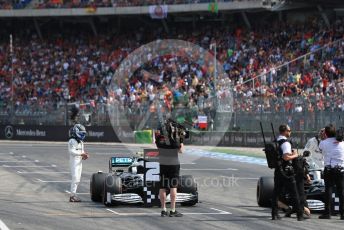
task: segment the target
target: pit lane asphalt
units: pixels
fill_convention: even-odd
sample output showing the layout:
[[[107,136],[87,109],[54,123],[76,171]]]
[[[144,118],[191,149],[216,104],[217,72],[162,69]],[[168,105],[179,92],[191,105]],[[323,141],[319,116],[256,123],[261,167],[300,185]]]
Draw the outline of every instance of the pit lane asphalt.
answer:
[[[312,219],[302,222],[297,222],[295,218],[284,218],[280,221],[270,221],[270,209],[258,207],[256,201],[256,185],[258,177],[272,175],[272,171],[265,166],[196,156],[186,153],[181,156],[182,168],[181,175],[190,174],[195,177],[199,185],[199,197],[200,203],[193,207],[177,207],[180,212],[187,214],[181,218],[159,217],[160,208],[145,208],[141,206],[119,206],[107,208],[101,204],[93,203],[89,196],[89,179],[91,174],[100,170],[107,172],[108,159],[113,155],[132,153],[142,149],[139,145],[109,144],[86,144],[86,150],[91,154],[91,158],[83,163],[82,181],[78,190],[83,203],[68,203],[69,176],[67,144],[61,143],[2,142],[0,150],[0,223],[2,222],[10,229],[48,230],[91,229],[221,229],[335,229],[342,228],[344,222],[335,217],[331,220],[318,220],[315,213]]]

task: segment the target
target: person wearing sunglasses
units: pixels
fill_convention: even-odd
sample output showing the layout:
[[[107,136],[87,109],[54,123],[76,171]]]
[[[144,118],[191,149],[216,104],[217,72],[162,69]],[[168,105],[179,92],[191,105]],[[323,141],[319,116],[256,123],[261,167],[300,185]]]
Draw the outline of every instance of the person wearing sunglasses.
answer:
[[[283,124],[279,126],[279,135],[276,140],[278,144],[278,150],[279,154],[278,158],[279,165],[275,168],[274,177],[274,189],[272,199],[272,220],[277,220],[281,219],[278,213],[278,202],[279,198],[282,194],[284,188],[287,189],[292,199],[292,203],[293,209],[297,214],[297,220],[300,221],[304,220],[303,211],[303,207],[300,202],[300,198],[297,189],[296,185],[295,172],[292,165],[292,161],[298,157],[298,153],[293,149],[292,150],[292,145],[289,139],[291,135],[291,128],[287,125]]]

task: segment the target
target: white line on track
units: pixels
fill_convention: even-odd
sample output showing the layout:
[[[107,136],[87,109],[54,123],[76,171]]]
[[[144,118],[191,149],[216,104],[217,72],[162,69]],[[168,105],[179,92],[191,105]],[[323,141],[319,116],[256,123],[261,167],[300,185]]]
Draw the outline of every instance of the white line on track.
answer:
[[[27,163],[31,162],[34,163],[32,162],[38,163],[39,161],[40,160],[36,160],[32,161],[33,160],[29,161],[31,160],[25,161],[21,161],[17,160],[19,161],[0,161],[0,163]]]
[[[17,166],[10,165],[12,166],[8,165],[3,165],[0,167],[11,168],[53,168],[51,167],[55,168],[56,166],[57,165],[43,166],[25,166],[21,165]]]
[[[239,180],[257,180],[260,178],[248,178],[242,177],[238,177]]]
[[[9,229],[1,219],[0,222],[0,230],[9,230]]]
[[[69,183],[72,181],[70,180],[65,180],[61,181],[63,180],[59,181],[47,181],[39,179],[37,179],[38,182],[47,183]]]
[[[196,213],[198,212],[190,213],[192,212],[188,213],[183,212],[183,215],[228,215],[232,214],[232,213],[217,209],[213,208],[209,208],[212,210],[216,211],[218,212],[207,212],[209,213],[204,212]],[[117,215],[122,216],[151,216],[160,215],[160,213],[120,213],[115,211],[111,209],[105,209],[108,211]]]
[[[89,195],[91,193],[76,193],[79,195]],[[66,193],[71,194],[71,192],[67,190],[65,190]]]
[[[71,172],[61,172],[45,171],[35,171],[31,172],[25,171],[17,171],[18,174],[68,174]]]
[[[179,163],[182,165],[193,165],[197,164],[193,162],[191,163]]]
[[[232,214],[232,213],[218,209],[214,208],[209,208],[215,211],[217,211],[223,214]]]
[[[185,169],[181,168],[181,170],[188,171],[237,171],[238,169],[231,168],[219,169],[217,168],[216,170],[215,168],[213,169],[209,168],[203,169],[194,168],[196,169]]]
[[[121,214],[115,211],[110,209],[105,209],[108,211],[113,213],[117,215],[121,215]]]
[[[1,152],[0,155],[9,155],[7,154],[12,155],[13,155],[13,152]]]
[[[38,179],[36,178],[37,181],[43,183],[71,183],[71,180],[67,180],[55,181],[49,181]],[[91,181],[87,180],[89,181],[82,181],[79,183],[88,183]]]
[[[92,155],[110,155],[112,156],[121,155],[117,153],[103,152],[92,152]],[[120,149],[116,149],[116,151],[122,150]],[[128,150],[126,149],[121,149],[124,150]],[[126,154],[126,152],[122,153],[125,154]],[[132,154],[133,156],[136,154]],[[127,153],[130,154],[130,152]]]
[[[260,178],[255,178],[243,177],[239,177],[233,176],[233,178],[240,180],[257,180]],[[219,176],[222,177],[226,177],[227,179],[227,176]]]

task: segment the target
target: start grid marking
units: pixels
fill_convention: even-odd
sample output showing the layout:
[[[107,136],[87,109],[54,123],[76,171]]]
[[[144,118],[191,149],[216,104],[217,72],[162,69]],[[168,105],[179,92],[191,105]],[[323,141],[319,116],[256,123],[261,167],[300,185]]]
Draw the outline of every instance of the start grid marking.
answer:
[[[9,160],[7,161],[1,160],[0,163],[39,163],[39,160],[23,160],[25,161],[17,160]]]
[[[18,170],[17,173],[20,174],[70,174],[70,172],[64,171],[58,172],[60,171],[31,171],[33,172],[26,171],[22,171]]]
[[[115,211],[112,209],[108,209],[110,208],[106,209],[108,211],[119,216],[160,216],[160,213],[158,212],[145,212],[147,213],[141,212],[128,212],[130,213],[125,212],[121,212]],[[208,208],[213,211],[211,212],[182,212],[183,215],[231,215],[232,213],[225,211],[213,208]],[[146,210],[148,210],[147,208]]]
[[[0,155],[13,155],[15,153],[11,152],[0,152]]]
[[[36,179],[37,182],[46,183],[71,183],[71,180],[60,180],[50,181],[44,180],[37,178]],[[81,184],[82,183],[90,183],[90,180],[84,180],[86,181],[82,181],[78,182]]]
[[[0,222],[0,230],[9,230],[9,229],[1,219]]]
[[[9,168],[55,168],[58,166],[54,165],[42,166],[38,166],[34,165],[36,166],[31,166],[17,165],[13,166],[15,165],[5,165],[5,164],[1,166],[0,167]]]

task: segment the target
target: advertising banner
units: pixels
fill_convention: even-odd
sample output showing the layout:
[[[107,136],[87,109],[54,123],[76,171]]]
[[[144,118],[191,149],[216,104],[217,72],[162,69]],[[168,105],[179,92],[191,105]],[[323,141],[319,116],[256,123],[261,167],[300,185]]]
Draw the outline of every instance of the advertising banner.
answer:
[[[5,140],[22,140],[45,141],[67,141],[69,138],[69,129],[72,127],[66,126],[45,126],[23,125],[2,125],[0,128],[0,139]],[[86,126],[87,134],[85,141],[96,142],[121,142],[111,126],[91,126],[87,127]]]

